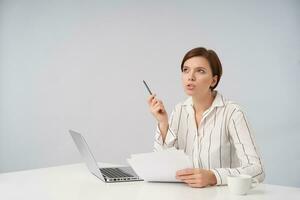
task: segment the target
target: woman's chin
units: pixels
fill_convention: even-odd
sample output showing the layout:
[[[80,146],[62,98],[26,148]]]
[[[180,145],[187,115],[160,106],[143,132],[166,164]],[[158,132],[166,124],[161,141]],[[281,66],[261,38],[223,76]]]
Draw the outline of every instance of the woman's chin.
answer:
[[[186,95],[190,96],[194,96],[195,94],[196,93],[192,90],[185,90]]]

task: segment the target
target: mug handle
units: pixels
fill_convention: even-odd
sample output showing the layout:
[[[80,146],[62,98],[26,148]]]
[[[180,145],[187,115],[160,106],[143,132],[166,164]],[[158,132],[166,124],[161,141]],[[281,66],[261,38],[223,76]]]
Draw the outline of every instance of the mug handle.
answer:
[[[252,178],[252,180],[251,189],[255,188],[259,183],[258,179],[254,178]]]

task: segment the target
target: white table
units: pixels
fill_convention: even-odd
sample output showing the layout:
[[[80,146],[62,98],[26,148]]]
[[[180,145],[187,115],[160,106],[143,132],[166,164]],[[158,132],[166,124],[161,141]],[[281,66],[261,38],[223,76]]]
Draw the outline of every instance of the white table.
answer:
[[[191,188],[182,183],[159,183],[137,182],[111,183],[104,183],[89,172],[83,163],[77,164],[60,166],[0,174],[0,199],[7,200],[21,199],[40,200],[57,200],[61,199],[66,200],[70,200],[109,199],[132,199],[148,200],[166,199],[174,200],[178,199],[187,200],[199,199],[204,200],[220,199],[224,200],[229,199],[251,199],[255,200],[276,199],[284,200],[291,199],[300,199],[300,188],[287,187],[274,185],[262,184],[250,191],[248,195],[242,196],[231,195],[228,190],[227,186],[218,186],[206,188]],[[102,166],[108,166],[103,163]]]

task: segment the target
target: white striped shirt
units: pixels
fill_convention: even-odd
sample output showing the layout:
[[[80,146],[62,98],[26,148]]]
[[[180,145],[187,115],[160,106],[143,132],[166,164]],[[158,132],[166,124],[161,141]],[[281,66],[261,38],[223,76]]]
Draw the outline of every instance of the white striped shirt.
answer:
[[[191,157],[194,167],[212,170],[217,178],[217,185],[223,185],[227,184],[227,175],[247,174],[258,179],[261,183],[264,179],[265,175],[261,159],[258,153],[253,134],[245,115],[240,106],[233,102],[226,100],[218,91],[214,100],[211,106],[203,113],[201,122],[197,128],[193,106],[193,102],[191,97],[182,103],[177,104],[170,117],[169,122],[169,128],[166,136],[165,143],[163,143],[159,128],[157,127],[155,136],[154,151],[162,150],[173,147],[184,150],[185,153]]]

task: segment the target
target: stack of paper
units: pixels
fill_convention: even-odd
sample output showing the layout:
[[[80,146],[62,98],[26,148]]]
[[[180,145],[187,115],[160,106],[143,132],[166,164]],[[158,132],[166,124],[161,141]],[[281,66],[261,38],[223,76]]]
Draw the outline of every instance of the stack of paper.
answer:
[[[126,159],[131,166],[138,175],[141,178],[147,181],[172,182],[180,182],[176,178],[176,171],[187,168],[192,168],[193,165],[189,157],[181,150],[171,149],[172,150],[167,150],[155,152],[131,155],[131,159]]]

